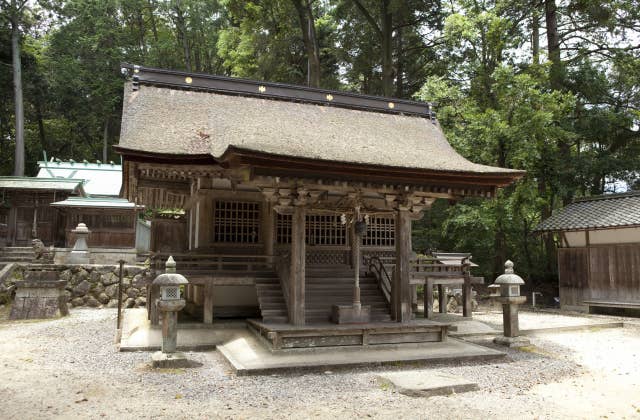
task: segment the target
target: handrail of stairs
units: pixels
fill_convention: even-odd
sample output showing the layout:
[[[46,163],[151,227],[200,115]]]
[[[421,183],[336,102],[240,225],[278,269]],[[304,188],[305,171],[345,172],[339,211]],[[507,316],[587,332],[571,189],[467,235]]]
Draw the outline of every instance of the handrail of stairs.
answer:
[[[285,252],[283,251],[278,257],[275,261],[276,272],[280,281],[281,286],[283,295],[287,309],[289,308],[289,289],[290,277],[291,255],[289,251]]]
[[[391,296],[391,289],[392,279],[389,275],[384,265],[379,256],[370,256],[367,262],[368,268],[368,272],[375,275],[377,280],[380,288],[388,302],[390,302]]]

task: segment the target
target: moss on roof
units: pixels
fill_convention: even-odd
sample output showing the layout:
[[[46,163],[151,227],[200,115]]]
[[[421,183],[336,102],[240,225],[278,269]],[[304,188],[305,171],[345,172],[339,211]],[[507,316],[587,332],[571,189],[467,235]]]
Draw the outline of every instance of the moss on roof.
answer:
[[[125,90],[120,147],[134,151],[181,155],[209,155],[219,159],[229,147],[284,156],[380,166],[453,172],[520,175],[521,171],[475,164],[458,154],[447,141],[439,125],[425,118],[293,102],[142,85],[135,92],[128,83]]]

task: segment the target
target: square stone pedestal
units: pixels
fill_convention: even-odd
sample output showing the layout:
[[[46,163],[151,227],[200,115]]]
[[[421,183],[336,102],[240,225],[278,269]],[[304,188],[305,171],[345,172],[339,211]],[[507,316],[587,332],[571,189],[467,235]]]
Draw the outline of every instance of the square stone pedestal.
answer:
[[[366,305],[356,309],[353,305],[332,305],[332,316],[331,318],[334,323],[341,324],[367,323],[370,322],[370,306]]]
[[[10,319],[45,319],[69,315],[64,289],[67,282],[63,281],[57,280],[57,272],[49,271],[33,271],[27,273],[26,280],[16,282],[16,292],[15,299],[10,312]]]
[[[531,344],[529,339],[523,336],[513,337],[498,336],[494,338],[493,342],[507,347],[513,348],[529,346]]]
[[[160,351],[156,351],[152,356],[152,368],[186,368],[190,367],[190,363],[184,354],[180,352],[170,353],[164,353]]]

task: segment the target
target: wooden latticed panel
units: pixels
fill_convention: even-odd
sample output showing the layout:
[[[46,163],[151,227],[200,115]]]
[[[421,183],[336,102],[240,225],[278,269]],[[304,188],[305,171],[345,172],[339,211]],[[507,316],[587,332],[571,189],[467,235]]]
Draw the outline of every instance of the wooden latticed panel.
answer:
[[[220,243],[233,243],[250,244],[259,243],[260,239],[260,204],[255,202],[225,201],[216,201],[214,207],[214,241]]]
[[[276,243],[281,244],[291,244],[291,215],[277,214],[276,221]]]
[[[311,246],[315,245],[324,246],[332,246],[347,245],[347,235],[345,226],[341,224],[339,215],[315,215],[311,214],[306,216],[306,243]]]
[[[363,246],[382,247],[391,247],[395,246],[395,219],[391,216],[370,216],[366,233],[363,237]]]
[[[348,242],[346,226],[341,224],[339,215],[318,215],[311,214],[306,216],[305,231],[306,244],[312,246],[345,246]],[[291,216],[278,214],[276,221],[276,240],[278,244],[291,244]]]

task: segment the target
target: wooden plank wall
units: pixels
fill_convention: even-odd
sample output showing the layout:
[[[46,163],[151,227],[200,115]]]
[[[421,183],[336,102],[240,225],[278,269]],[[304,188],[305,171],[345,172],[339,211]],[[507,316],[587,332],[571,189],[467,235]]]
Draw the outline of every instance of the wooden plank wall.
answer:
[[[154,218],[151,224],[151,234],[150,245],[151,251],[158,252],[174,252],[178,253],[185,252],[188,248],[188,233],[187,224],[185,218],[176,219]]]
[[[559,262],[560,292],[561,306],[581,306],[583,300],[599,300],[603,301],[640,303],[640,244],[620,244],[573,248],[559,248]]]

